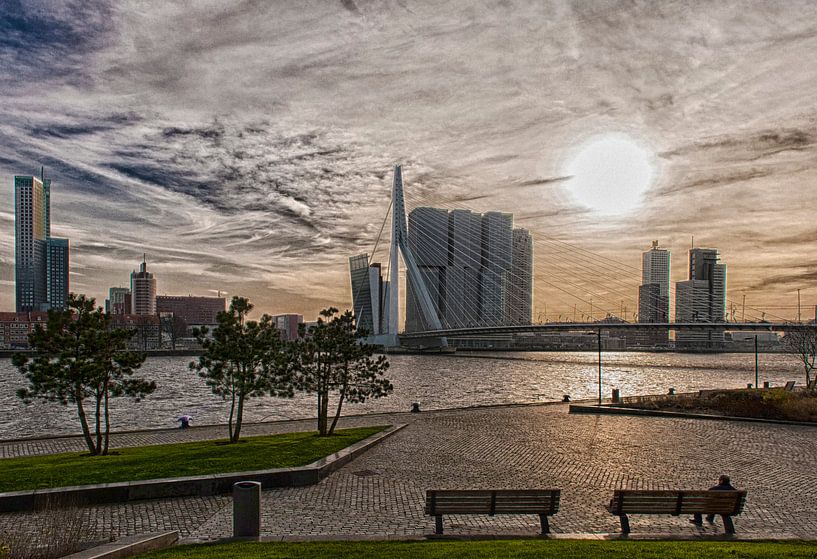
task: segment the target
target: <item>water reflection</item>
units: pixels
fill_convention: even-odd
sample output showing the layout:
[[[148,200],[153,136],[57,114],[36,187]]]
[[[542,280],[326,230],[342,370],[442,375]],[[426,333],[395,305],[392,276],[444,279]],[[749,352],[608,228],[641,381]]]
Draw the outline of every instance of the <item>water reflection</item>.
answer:
[[[396,388],[390,397],[361,404],[343,406],[346,414],[386,411],[408,411],[412,402],[420,402],[423,410],[496,404],[560,401],[563,394],[570,394],[573,399],[597,397],[597,372],[596,353],[560,353],[527,352],[518,353],[441,356],[404,355],[390,356],[391,367],[387,375]],[[743,387],[754,382],[754,354],[720,354],[628,353],[620,352],[603,354],[604,395],[609,396],[611,388],[620,388],[622,395],[665,393],[669,387],[675,387],[679,392],[718,387]],[[222,423],[227,419],[228,407],[221,399],[211,394],[203,380],[186,367],[191,358],[179,357],[148,358],[142,370],[144,375],[155,380],[159,387],[155,393],[140,403],[117,399],[112,406],[112,423],[115,430],[167,427],[175,427],[177,417],[183,413],[192,415],[194,424]],[[27,406],[15,397],[15,390],[22,385],[22,377],[6,358],[0,361],[0,438],[78,432],[74,408],[37,402]],[[314,417],[314,397],[299,395],[290,400],[263,398],[249,400],[245,408],[245,420],[256,421]],[[787,380],[801,380],[797,359],[789,355],[769,354],[761,356],[761,380],[780,385]]]

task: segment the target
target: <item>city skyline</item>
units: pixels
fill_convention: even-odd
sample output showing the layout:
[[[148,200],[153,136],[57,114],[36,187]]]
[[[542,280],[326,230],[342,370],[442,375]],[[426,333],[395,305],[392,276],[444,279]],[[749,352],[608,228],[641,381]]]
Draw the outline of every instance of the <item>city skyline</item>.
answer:
[[[635,306],[643,246],[654,238],[673,251],[672,283],[685,279],[684,260],[694,234],[696,246],[717,246],[729,268],[728,299],[759,307],[781,307],[773,313],[795,319],[796,289],[801,290],[805,318],[817,298],[813,218],[817,205],[808,187],[815,181],[812,94],[817,84],[817,61],[799,54],[816,46],[815,7],[807,2],[770,6],[760,2],[655,6],[524,2],[459,10],[410,3],[373,5],[349,1],[337,4],[168,6],[160,3],[139,8],[97,1],[79,6],[13,2],[0,19],[3,53],[0,119],[0,195],[10,201],[13,174],[36,174],[42,164],[54,190],[55,236],[71,238],[71,288],[103,301],[109,286],[120,285],[144,251],[159,281],[158,293],[227,293],[251,297],[260,313],[298,312],[310,317],[328,305],[350,307],[348,256],[370,251],[388,205],[391,164],[404,162],[408,210],[418,205],[513,213],[520,228],[590,250],[633,268],[629,305]],[[647,154],[654,176],[631,212],[609,215],[580,203],[568,172],[582,145],[603,134],[626,135]],[[14,215],[6,209],[0,215],[0,309],[14,309]],[[558,296],[537,280],[534,316],[556,314]],[[553,274],[558,285],[570,279]]]

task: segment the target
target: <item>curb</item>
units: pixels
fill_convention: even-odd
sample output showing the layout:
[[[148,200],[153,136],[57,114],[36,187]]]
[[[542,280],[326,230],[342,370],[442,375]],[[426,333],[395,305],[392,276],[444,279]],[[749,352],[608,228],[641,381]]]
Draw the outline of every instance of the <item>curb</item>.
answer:
[[[616,407],[609,404],[601,406],[593,405],[569,405],[569,413],[624,415],[659,417],[689,419],[698,419],[728,421],[748,422],[766,424],[776,424],[794,426],[817,427],[817,423],[811,422],[800,422],[794,421],[717,415],[707,414],[699,414],[683,412],[652,410],[634,408]]]
[[[179,539],[179,531],[171,531],[167,532],[158,532],[125,537],[117,541],[104,544],[63,557],[63,559],[117,559],[124,558],[147,552],[165,548],[176,544]]]
[[[289,468],[277,468],[266,470],[240,472],[125,482],[0,493],[0,512],[13,512],[33,510],[46,506],[63,505],[73,506],[175,497],[219,495],[231,492],[234,483],[250,479],[261,483],[263,488],[304,486],[315,484],[389,436],[404,428],[408,424],[397,424],[337,452],[305,466]]]

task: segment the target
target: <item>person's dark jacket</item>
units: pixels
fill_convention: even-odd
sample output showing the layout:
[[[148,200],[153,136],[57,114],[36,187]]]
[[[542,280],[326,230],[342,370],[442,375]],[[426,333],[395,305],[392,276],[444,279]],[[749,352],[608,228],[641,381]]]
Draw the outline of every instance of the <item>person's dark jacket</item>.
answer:
[[[726,483],[719,483],[719,484],[709,488],[709,490],[720,491],[736,490],[736,488],[731,485],[732,484],[728,482]]]

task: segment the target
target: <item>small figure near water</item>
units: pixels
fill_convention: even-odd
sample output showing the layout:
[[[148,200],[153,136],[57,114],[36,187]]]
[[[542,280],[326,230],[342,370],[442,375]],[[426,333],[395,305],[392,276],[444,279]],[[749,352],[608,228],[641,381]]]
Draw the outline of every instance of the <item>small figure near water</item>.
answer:
[[[181,423],[180,424],[180,429],[185,429],[190,427],[190,422],[193,420],[192,416],[188,415],[182,415],[176,420]]]
[[[733,491],[737,489],[731,485],[731,481],[729,475],[721,474],[718,480],[718,484],[708,489],[711,491]],[[690,522],[698,526],[702,526],[702,515],[699,513],[695,513],[689,521]],[[708,514],[706,518],[707,522],[711,524],[714,523],[715,514]]]

